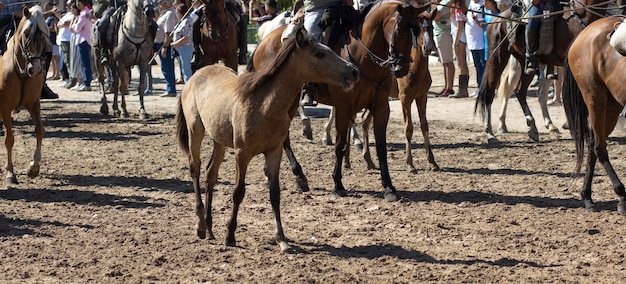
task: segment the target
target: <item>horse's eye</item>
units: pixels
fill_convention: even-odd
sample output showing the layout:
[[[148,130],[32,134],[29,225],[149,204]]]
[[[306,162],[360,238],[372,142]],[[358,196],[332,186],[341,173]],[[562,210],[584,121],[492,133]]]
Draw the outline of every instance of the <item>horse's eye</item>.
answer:
[[[323,58],[324,56],[324,52],[320,50],[321,51],[316,51],[314,55],[316,58]]]

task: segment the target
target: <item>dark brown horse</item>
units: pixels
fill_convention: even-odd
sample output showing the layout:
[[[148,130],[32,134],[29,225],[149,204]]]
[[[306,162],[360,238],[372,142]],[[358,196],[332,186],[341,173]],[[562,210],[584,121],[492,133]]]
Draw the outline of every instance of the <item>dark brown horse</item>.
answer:
[[[216,63],[221,59],[225,66],[229,67],[233,70],[237,71],[238,61],[237,53],[238,49],[238,43],[237,38],[238,32],[237,23],[231,14],[226,11],[224,0],[201,0],[205,5],[203,8],[204,17],[202,17],[201,30],[201,49],[203,54],[200,66],[212,65]]]
[[[340,50],[336,49],[343,57],[356,64],[361,71],[362,76],[353,90],[349,92],[333,86],[319,86],[318,102],[334,106],[336,110],[336,141],[335,150],[336,158],[333,174],[334,186],[334,194],[341,196],[348,195],[342,181],[342,163],[347,148],[349,130],[352,123],[352,118],[362,109],[369,109],[373,118],[377,155],[379,160],[382,184],[384,188],[384,195],[386,200],[393,201],[398,199],[395,187],[392,184],[387,163],[386,130],[390,112],[388,98],[396,90],[394,78],[405,76],[408,72],[411,60],[412,38],[412,31],[411,27],[418,24],[420,14],[429,7],[417,8],[397,2],[376,3],[364,18],[361,33],[361,38],[352,38],[346,48]],[[264,48],[257,48],[252,59],[254,66],[260,68],[269,60],[274,57],[275,50],[281,41],[275,40],[270,44],[266,44]],[[299,167],[295,158],[289,161]],[[294,105],[294,113],[298,105]]]
[[[51,44],[49,40],[49,32],[40,6],[35,6],[29,9],[23,8],[23,16],[13,36],[8,40],[6,52],[0,58],[0,117],[6,130],[5,137],[5,145],[7,152],[7,162],[5,168],[7,172],[6,179],[7,185],[18,183],[13,167],[12,150],[14,142],[11,113],[21,107],[25,108],[30,114],[35,125],[36,147],[33,159],[28,170],[28,177],[33,178],[38,176],[40,170],[41,150],[42,140],[45,132],[41,117],[40,104],[40,96],[44,81],[42,57],[47,46],[51,49]]]
[[[508,39],[507,20],[500,18],[496,18],[495,22],[489,24],[487,29],[488,51],[489,57],[486,63],[484,75],[478,93],[474,111],[478,111],[483,119],[487,135],[490,142],[497,141],[493,132],[491,124],[491,106],[503,72],[512,54],[522,65],[525,61],[525,26],[519,24],[515,33],[515,42],[510,44]],[[585,26],[604,15],[602,8],[609,4],[603,0],[574,1],[573,7],[566,7],[562,16],[558,16],[554,23],[554,47],[552,53],[548,55],[539,55],[540,63],[556,66],[563,66],[569,45]],[[539,137],[534,118],[526,100],[528,87],[532,81],[534,75],[521,74],[521,81],[516,96],[526,117],[529,130],[528,134],[531,139],[538,141]],[[499,17],[510,18],[514,17],[510,9],[499,13]],[[603,2],[600,6],[595,4]]]
[[[407,75],[396,80],[397,84],[398,92],[392,92],[391,95],[399,99],[401,103],[404,123],[404,131],[406,140],[405,147],[407,170],[412,173],[418,172],[413,163],[413,159],[411,150],[412,146],[412,139],[414,128],[412,119],[411,106],[415,102],[419,117],[421,131],[424,141],[423,143],[431,169],[436,171],[440,169],[434,158],[430,143],[428,122],[426,115],[427,97],[432,81],[428,66],[428,59],[427,52],[434,48],[432,28],[432,21],[437,13],[435,8],[432,13],[423,12],[420,16],[420,21],[418,25],[412,27],[414,30],[414,46],[411,52],[412,61]],[[369,147],[364,147],[363,155],[369,169],[375,168],[369,151]],[[369,119],[363,123],[363,135],[364,145],[368,145],[369,135],[368,127],[369,125]]]
[[[213,239],[211,210],[213,188],[217,180],[219,167],[224,157],[226,147],[235,148],[236,172],[236,182],[233,197],[234,206],[228,226],[226,245],[236,245],[235,232],[237,224],[237,213],[245,193],[245,178],[248,165],[251,159],[258,154],[264,154],[266,160],[265,172],[269,179],[270,199],[276,224],[276,233],[275,238],[282,251],[287,251],[289,247],[283,231],[280,214],[280,196],[279,173],[282,154],[281,146],[287,137],[293,114],[293,106],[299,101],[298,90],[303,84],[310,81],[333,84],[342,89],[350,89],[360,77],[356,66],[342,59],[331,50],[307,36],[303,28],[295,30],[294,38],[284,40],[272,61],[268,62],[265,67],[255,72],[244,73],[239,77],[227,67],[215,65],[205,67],[197,71],[185,86],[180,99],[176,117],[178,142],[189,160],[191,174],[194,186],[198,222],[197,233],[200,238],[205,238],[208,230],[209,239]],[[200,170],[200,149],[206,132],[210,137],[214,146],[207,172],[206,206],[202,201],[199,182]],[[261,41],[259,48],[269,42]]]
[[[610,45],[608,36],[614,31],[614,26],[624,21],[624,16],[603,18],[594,22],[581,32],[571,46],[569,51],[563,95],[565,111],[571,134],[576,146],[576,173],[580,172],[586,144],[588,157],[584,182],[581,192],[581,196],[588,211],[594,211],[595,207],[591,197],[592,193],[591,187],[597,159],[601,163],[611,180],[615,192],[619,197],[618,209],[621,214],[626,213],[626,192],[623,184],[619,179],[609,160],[606,140],[616,125],[619,116],[626,102],[626,74],[622,71],[626,69],[626,57],[618,52]]]

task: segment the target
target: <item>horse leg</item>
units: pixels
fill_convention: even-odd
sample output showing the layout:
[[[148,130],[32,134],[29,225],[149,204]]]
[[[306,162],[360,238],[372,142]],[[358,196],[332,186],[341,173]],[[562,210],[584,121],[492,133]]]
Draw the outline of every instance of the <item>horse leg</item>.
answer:
[[[308,139],[311,140],[313,139],[310,118],[306,115],[305,110],[303,106],[298,106],[297,110],[301,119],[303,126],[303,136]]]
[[[6,173],[7,171],[6,178],[6,182],[7,186],[12,185],[17,185],[18,183],[17,179],[14,173],[14,170],[12,158],[12,150],[14,143],[14,135],[12,129],[11,111],[7,111],[7,112],[3,114],[3,122],[5,129],[5,147],[7,151],[7,161],[5,167]]]
[[[355,123],[353,123],[351,128],[352,138],[353,140],[352,145],[356,147],[357,149],[362,150],[363,150],[363,142],[360,138]]]
[[[34,178],[38,176],[40,170],[41,152],[42,141],[45,131],[42,120],[40,108],[40,104],[38,101],[35,105],[28,109],[31,116],[31,118],[35,125],[36,142],[36,146],[34,154],[33,159],[30,164],[27,173],[30,178]]]
[[[308,181],[302,170],[301,166],[297,160],[293,151],[290,144],[290,138],[288,134],[283,144],[283,149],[289,161],[292,172],[296,177],[296,184],[299,191],[304,192],[309,191]],[[267,167],[267,162],[266,164],[266,168],[265,172],[267,177],[269,178],[269,173]]]
[[[104,115],[108,115],[109,114],[106,96],[106,89],[104,81],[105,81],[104,76],[104,69],[105,67],[99,63],[99,56],[96,56],[96,68],[98,80],[100,87],[101,95],[102,93],[101,102],[100,113]],[[97,48],[93,49],[97,51]]]
[[[146,61],[146,63],[145,64],[141,64],[139,70],[139,85],[138,89],[139,93],[139,99],[140,107],[139,111],[140,119],[143,120],[148,119],[149,116],[145,110],[144,101],[144,94],[146,87],[146,76],[149,66]]]
[[[587,212],[591,213],[597,211],[591,195],[592,195],[591,187],[594,174],[597,157],[595,153],[592,149],[591,143],[588,146],[588,152],[587,165],[585,173],[584,181],[583,186],[581,190],[581,199],[582,197]]]
[[[215,184],[217,183],[219,168],[224,158],[226,147],[223,145],[214,142],[215,144],[206,172],[206,204],[205,211],[201,214],[204,214],[204,220],[208,231],[209,239],[214,239],[214,235],[212,231],[212,196],[214,189]],[[202,221],[202,216],[199,215],[199,216]]]
[[[508,129],[506,125],[506,111],[510,95],[515,91],[515,89],[519,84],[521,76],[522,68],[519,62],[512,56],[511,56],[508,62],[507,67],[501,77],[500,83],[498,89],[498,97],[501,105],[500,109],[499,124],[497,132],[499,134],[508,133]]]
[[[322,145],[327,146],[332,145],[333,143],[331,136],[331,129],[332,123],[335,119],[335,107],[332,107],[328,118],[325,124],[324,123],[325,134],[325,138],[322,139]]]
[[[610,164],[608,153],[606,149],[606,140],[608,136],[613,130],[616,124],[622,109],[621,105],[611,97],[608,99],[611,100],[604,108],[605,112],[598,109],[599,105],[595,105],[591,107],[596,109],[590,109],[590,122],[596,138],[596,142],[592,144],[594,149],[595,154],[610,178],[613,186],[614,192],[619,196],[620,200],[618,204],[618,211],[622,214],[626,214],[626,192],[623,184],[618,177],[611,163]],[[603,114],[603,117],[591,116],[594,114]]]
[[[386,132],[390,112],[389,105],[387,101],[387,96],[385,96],[384,101],[379,101],[376,108],[372,111],[374,126],[373,124],[374,131],[376,150],[379,162],[382,185],[384,189],[384,198],[388,201],[397,201],[399,197],[396,190],[392,184],[389,172],[387,160],[387,155]]]
[[[279,174],[282,151],[279,147],[265,155],[269,176],[269,184],[270,200],[275,220],[276,228],[275,239],[283,253],[289,252],[291,248],[288,244],[283,230],[280,212],[280,195]]]
[[[129,87],[129,76],[130,76],[129,72],[125,67],[123,71],[121,74],[123,75],[121,79],[120,93],[121,95],[121,111],[122,109],[121,116],[123,118],[128,118],[129,114],[126,107],[125,96],[127,94]]]
[[[544,77],[543,77],[541,81],[540,86],[537,93],[538,101],[541,108],[542,113],[544,120],[544,124],[546,128],[551,133],[560,133],[559,129],[555,126],[551,120],[548,109],[547,100],[548,102],[548,93],[550,85],[554,82],[554,84],[562,84],[562,80],[550,80]],[[559,73],[564,74],[564,71]],[[562,79],[563,75],[560,76]],[[555,88],[556,93],[557,88]]]
[[[334,188],[333,193],[335,196],[342,197],[348,195],[342,182],[342,164],[348,145],[348,130],[350,126],[351,112],[350,108],[342,106],[339,110],[336,106],[331,113],[335,112],[335,119],[336,139],[335,152],[336,158],[333,173]]]
[[[373,162],[369,148],[369,128],[372,122],[373,117],[370,113],[362,123],[363,137],[363,141],[364,145],[362,154],[364,159],[367,164],[367,169],[370,170],[376,169],[376,165]]]
[[[425,90],[422,95],[417,96],[415,100],[420,122],[420,126],[424,141],[423,145],[427,154],[427,159],[430,164],[433,171],[439,171],[440,168],[436,162],[433,154],[429,136],[429,129],[426,112],[427,108],[427,90]],[[410,153],[411,149],[412,125],[412,120],[409,120],[411,127],[411,134],[406,134],[407,140],[407,153]],[[411,117],[410,110],[409,111],[409,117]],[[410,109],[410,103],[407,108]],[[405,121],[405,128],[407,124]],[[412,159],[411,161],[411,167],[412,165]],[[408,157],[407,162],[408,164]]]
[[[537,143],[539,140],[539,135],[537,127],[536,127],[534,118],[527,103],[527,91],[528,87],[532,81],[533,75],[523,74],[520,88],[516,94],[517,99],[521,106],[526,119],[527,125],[529,127],[528,136],[530,138]]]
[[[121,117],[121,113],[118,106],[118,96],[121,89],[120,84],[120,80],[123,80],[119,77],[124,75],[123,74],[123,70],[119,68],[117,68],[117,76],[114,77],[113,86],[113,95],[114,93],[112,107],[114,116],[118,118]]]
[[[205,211],[211,212],[209,210],[205,210],[205,207],[202,201],[202,192],[199,179],[200,177],[200,167],[201,165],[200,152],[205,132],[205,130],[198,117],[194,118],[188,117],[187,125],[188,133],[194,133],[188,137],[189,151],[188,156],[190,172],[194,190],[196,205],[195,211],[198,218],[198,223],[196,228],[198,237],[202,239],[206,239],[207,225]],[[209,239],[213,239],[214,237],[211,230],[211,226],[208,227],[209,235]],[[212,193],[207,184],[207,198]],[[210,207],[209,203],[206,207]],[[214,146],[214,153],[216,146]]]
[[[417,169],[414,167],[412,153],[411,148],[412,142],[411,142],[413,134],[414,128],[412,120],[411,105],[413,100],[407,96],[403,93],[404,94],[399,94],[399,98],[401,98],[401,104],[404,124],[405,144],[405,153],[406,155],[405,162],[407,166],[407,170],[411,173],[417,173]],[[417,107],[419,113],[419,104]],[[428,128],[428,126],[425,127]],[[423,140],[426,141],[426,139]]]
[[[235,232],[237,225],[237,217],[239,208],[243,199],[245,195],[246,188],[245,187],[245,178],[250,158],[247,154],[240,149],[235,149],[236,173],[236,180],[235,189],[233,193],[233,207],[230,219],[227,226],[228,230],[225,245],[230,246],[235,246],[236,244]]]

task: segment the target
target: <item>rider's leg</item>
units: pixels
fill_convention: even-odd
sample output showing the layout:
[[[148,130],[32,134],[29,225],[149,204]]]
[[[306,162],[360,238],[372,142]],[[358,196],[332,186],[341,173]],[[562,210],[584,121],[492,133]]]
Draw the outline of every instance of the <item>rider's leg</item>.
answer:
[[[530,74],[535,74],[538,69],[538,60],[536,56],[537,51],[539,42],[538,41],[539,31],[541,23],[541,18],[531,18],[542,13],[539,7],[533,5],[529,10],[528,15],[530,18],[526,27],[526,68],[525,73]]]
[[[309,34],[312,37],[319,42],[321,39],[322,32],[322,28],[317,24],[319,23],[324,11],[324,8],[319,8],[305,13],[304,24],[305,29]],[[315,83],[307,83],[302,87],[301,98],[301,105],[308,106],[312,106],[316,105],[315,98],[317,93],[317,89]]]

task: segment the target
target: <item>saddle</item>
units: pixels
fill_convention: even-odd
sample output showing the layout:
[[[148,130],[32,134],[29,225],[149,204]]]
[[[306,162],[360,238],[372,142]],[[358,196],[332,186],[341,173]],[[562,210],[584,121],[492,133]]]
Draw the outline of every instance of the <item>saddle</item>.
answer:
[[[614,31],[608,35],[609,41],[610,45],[619,53],[623,56],[626,56],[626,19],[615,23],[613,27]]]

